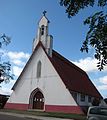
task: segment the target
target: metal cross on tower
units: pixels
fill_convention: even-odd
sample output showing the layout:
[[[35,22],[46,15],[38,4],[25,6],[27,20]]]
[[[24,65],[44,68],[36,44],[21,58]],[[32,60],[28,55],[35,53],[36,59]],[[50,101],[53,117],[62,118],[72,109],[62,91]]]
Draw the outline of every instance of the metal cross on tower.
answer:
[[[43,11],[43,15],[45,16],[47,12],[48,11]]]

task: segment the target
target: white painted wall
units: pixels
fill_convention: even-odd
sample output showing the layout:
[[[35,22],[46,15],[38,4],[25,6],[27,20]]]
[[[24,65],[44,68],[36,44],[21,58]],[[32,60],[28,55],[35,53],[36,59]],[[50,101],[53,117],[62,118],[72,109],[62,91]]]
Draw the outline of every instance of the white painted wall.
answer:
[[[34,54],[32,59],[29,64],[26,68],[26,69],[23,73],[16,87],[8,101],[10,103],[22,103],[29,104],[29,97],[31,92],[38,87],[39,88],[43,91],[43,94],[45,98],[45,104],[50,105],[67,105],[65,106],[73,105],[77,106],[77,105],[73,98],[66,87],[65,86],[61,79],[54,68],[52,64],[45,53],[43,49],[40,47]],[[36,76],[37,62],[40,60],[42,64],[41,78],[37,79]]]

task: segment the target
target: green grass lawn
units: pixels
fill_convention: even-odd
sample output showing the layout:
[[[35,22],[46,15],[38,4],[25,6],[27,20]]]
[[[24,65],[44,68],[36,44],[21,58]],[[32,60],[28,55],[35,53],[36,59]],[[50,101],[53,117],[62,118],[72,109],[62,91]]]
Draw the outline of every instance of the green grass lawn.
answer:
[[[72,119],[81,120],[86,120],[86,116],[82,115],[73,114],[61,113],[50,112],[36,111],[29,111],[15,110],[1,109],[0,110],[2,112],[8,112],[12,113],[23,114],[32,115],[41,116],[52,117],[63,118],[67,118],[71,119],[72,117]]]

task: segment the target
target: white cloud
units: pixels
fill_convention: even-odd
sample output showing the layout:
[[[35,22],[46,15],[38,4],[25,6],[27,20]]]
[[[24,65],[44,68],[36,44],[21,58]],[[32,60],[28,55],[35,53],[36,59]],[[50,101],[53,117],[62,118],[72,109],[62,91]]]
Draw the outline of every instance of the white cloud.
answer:
[[[98,70],[96,66],[97,64],[97,60],[93,58],[89,57],[86,57],[88,58],[77,60],[79,61],[74,61],[73,63],[80,67],[82,69],[87,72],[92,72]]]
[[[11,90],[7,88],[8,89],[4,88],[2,89],[1,87],[0,89],[0,94],[6,95],[10,95],[12,92],[12,90]]]
[[[19,76],[22,71],[22,70],[24,67],[26,63],[30,56],[30,54],[22,52],[13,52],[11,51],[7,53],[7,55],[9,58],[11,63],[13,64],[12,67],[13,74],[17,77]]]
[[[19,76],[22,71],[23,68],[22,67],[14,66],[13,67],[13,73],[17,78]]]
[[[8,55],[10,59],[14,60],[15,59],[19,59],[17,60],[22,59],[27,59],[31,56],[27,53],[21,52],[11,52],[11,51],[6,54]]]
[[[107,85],[102,85],[98,86],[98,89],[101,90],[107,90]]]
[[[24,66],[25,64],[26,63],[21,60],[16,59],[11,61],[16,65],[20,66]]]
[[[106,76],[99,78],[99,81],[102,83],[107,85],[107,76]]]
[[[82,69],[87,72],[93,72],[98,71],[97,65],[98,61],[96,59],[91,57],[86,57],[88,58],[77,60],[79,61],[73,61],[74,65],[75,64]],[[107,69],[107,67],[105,67],[104,71],[106,71]]]
[[[97,81],[98,81],[100,85],[98,85],[98,89],[101,90],[107,90],[107,76],[102,76],[104,77],[100,77]]]

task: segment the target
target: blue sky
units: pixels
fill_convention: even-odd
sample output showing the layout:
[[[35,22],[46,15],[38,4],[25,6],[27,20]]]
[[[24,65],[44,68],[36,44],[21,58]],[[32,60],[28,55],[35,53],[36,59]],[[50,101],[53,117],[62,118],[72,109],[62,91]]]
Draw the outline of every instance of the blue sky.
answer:
[[[86,71],[92,81],[100,92],[104,97],[107,97],[107,69],[106,67],[104,71],[100,72],[99,72],[96,67],[96,61],[93,57],[93,51],[91,48],[89,54],[83,53],[80,52],[80,48],[84,39],[85,39],[86,33],[88,29],[88,27],[83,25],[83,20],[90,15],[95,11],[96,11],[100,9],[96,7],[94,8],[87,8],[79,13],[79,14],[71,19],[68,18],[66,13],[65,12],[65,8],[60,6],[59,4],[59,0],[0,0],[0,34],[4,33],[11,37],[11,44],[6,47],[4,53],[5,53],[4,58],[6,58],[11,61],[12,67],[12,71],[16,76],[15,78],[18,76],[32,52],[32,42],[33,40],[36,36],[38,25],[38,23],[42,15],[42,13],[45,9],[47,12],[47,18],[48,18],[50,22],[49,29],[49,34],[53,35],[54,45],[54,49],[68,59]],[[11,88],[15,81],[16,80],[14,80],[7,84],[3,83],[1,90],[0,88],[1,93],[6,93],[10,92]]]

